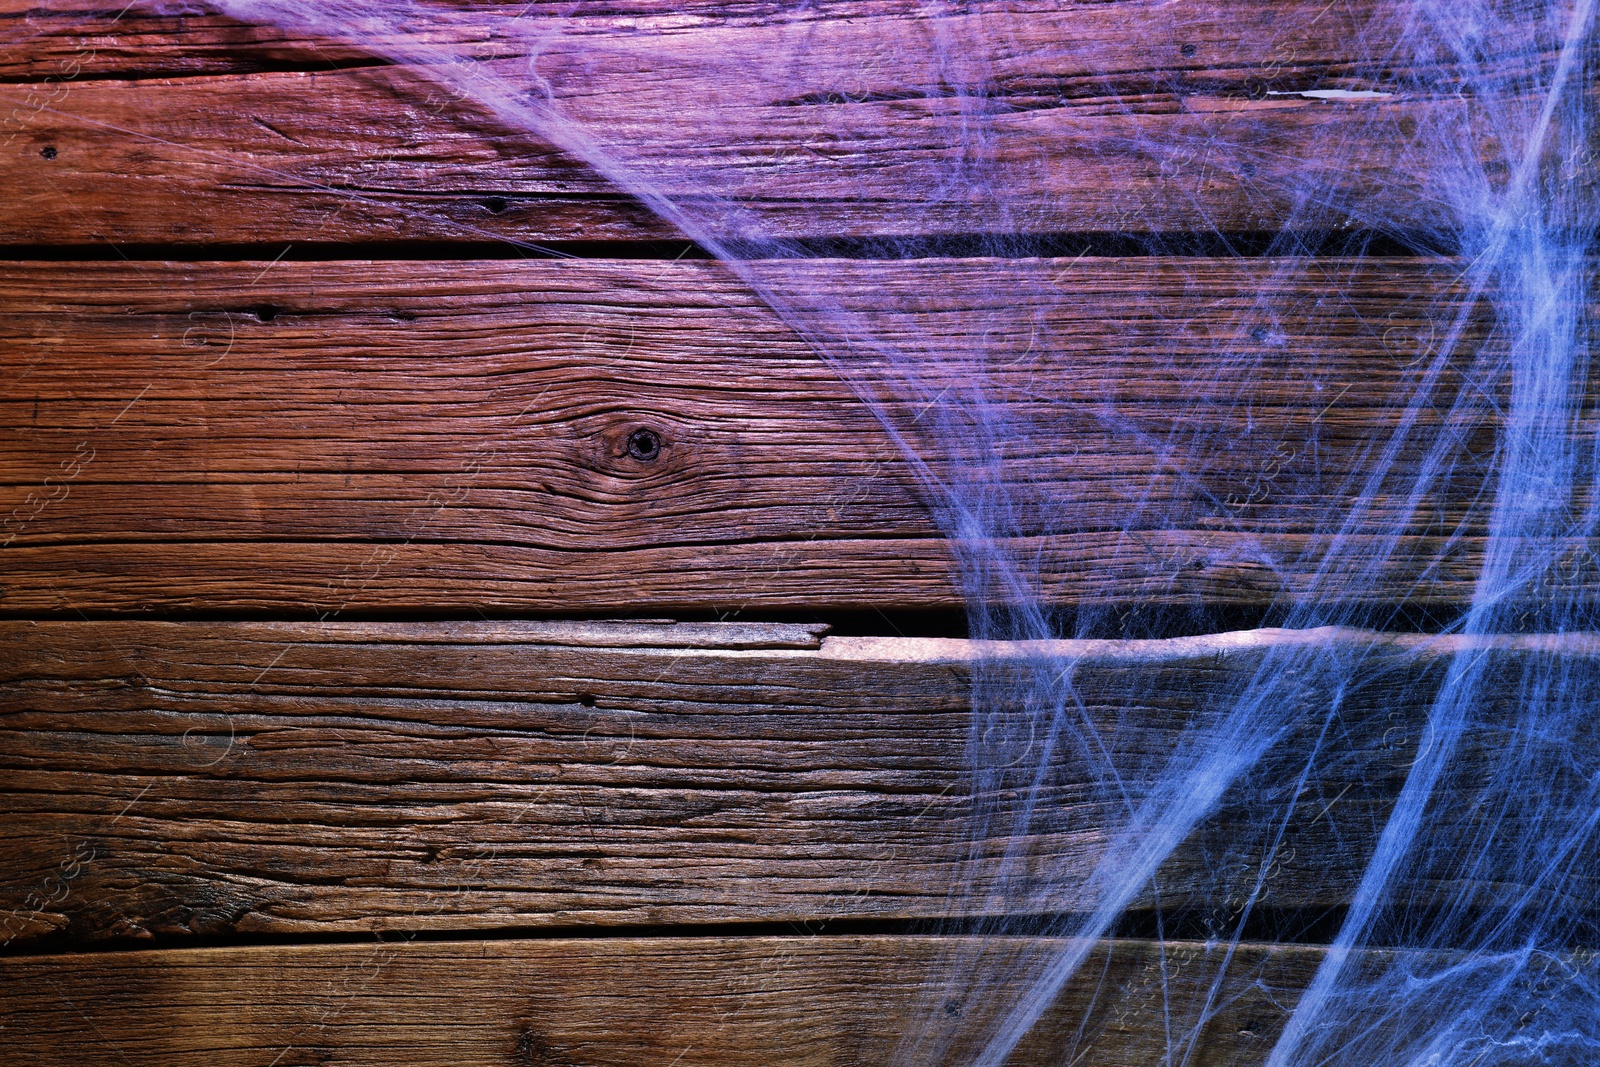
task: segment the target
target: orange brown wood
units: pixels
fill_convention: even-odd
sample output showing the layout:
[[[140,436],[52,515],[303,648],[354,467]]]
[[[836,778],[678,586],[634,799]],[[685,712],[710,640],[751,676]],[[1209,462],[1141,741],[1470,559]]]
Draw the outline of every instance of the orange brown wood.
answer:
[[[0,623],[0,801],[9,866],[0,893],[15,944],[238,935],[874,919],[1091,912],[1089,879],[1115,825],[1121,799],[1097,794],[1095,768],[1064,756],[1036,800],[1035,820],[1019,831],[1015,795],[974,801],[968,769],[971,688],[980,656],[992,682],[1046,654],[1050,674],[1067,671],[1133,794],[1150,784],[1197,725],[1213,721],[1264,669],[1304,676],[1283,741],[1248,775],[1254,789],[1311,776],[1284,819],[1271,877],[1257,884],[1250,837],[1260,813],[1227,799],[1162,866],[1155,891],[1172,918],[1226,924],[1238,916],[1207,911],[1251,899],[1264,914],[1327,914],[1348,900],[1425,731],[1428,704],[1458,642],[1352,631],[1261,631],[1147,642],[1071,641],[1043,650],[936,639],[826,637],[819,627],[734,624],[96,622]],[[1595,669],[1600,647],[1579,638],[1490,641],[1483,655],[1508,680],[1533,657],[1557,653],[1573,678]],[[1335,694],[1299,652],[1364,664],[1362,680]],[[1039,877],[1004,886],[989,877],[1006,847],[1022,848]],[[1449,873],[1419,871],[1406,897],[1420,906],[1448,886]],[[1442,786],[1438,806],[1472,809],[1472,775]],[[1463,753],[1466,767],[1491,767],[1490,753]],[[1336,708],[1337,738],[1322,737]]]
[[[723,268],[702,263],[537,260],[460,262],[19,264],[0,277],[0,353],[9,385],[0,405],[0,611],[244,610],[313,613],[490,609],[531,613],[853,610],[958,606],[948,551],[908,468],[868,407],[812,349]],[[1474,507],[1498,430],[1486,398],[1505,386],[1467,373],[1475,344],[1490,343],[1457,294],[1454,265],[1411,260],[1152,259],[852,261],[763,269],[765,281],[812,269],[832,300],[869,288],[939,296],[883,335],[917,329],[929,394],[991,359],[990,387],[1013,415],[1040,419],[1041,432],[1014,445],[1006,471],[1023,492],[1049,501],[1048,525],[1020,531],[1042,555],[1046,600],[1261,606],[1286,593],[1368,602],[1459,603],[1471,596],[1484,526]],[[1460,446],[1421,503],[1376,492],[1355,521],[1341,518],[1366,477],[1371,444],[1397,426],[1396,404],[1410,404],[1410,442],[1448,428]],[[1381,570],[1321,573],[1327,529],[1339,516],[1349,539],[1404,531]],[[1410,395],[1435,338],[1464,310],[1470,318],[1457,355],[1428,396]],[[1039,307],[1008,312],[976,348],[970,330],[997,314],[986,303],[994,291],[1039,292]],[[884,410],[917,443],[918,414],[905,404]],[[1394,474],[1413,474],[1423,453],[1402,441]],[[1297,317],[1262,317],[1262,290]],[[656,444],[637,456],[628,441],[642,428]]]
[[[1449,60],[1370,62],[1401,29],[1385,4],[1274,3],[1180,8],[1138,0],[1103,4],[1006,6],[938,17],[903,2],[864,2],[785,22],[707,4],[689,21],[651,5],[620,5],[564,22],[559,36],[527,6],[465,5],[402,45],[379,29],[371,51],[300,32],[257,29],[216,17],[86,16],[78,9],[12,12],[16,44],[0,50],[0,112],[0,185],[9,191],[0,244],[396,242],[406,240],[622,240],[678,236],[619,185],[556,149],[564,131],[539,126],[532,113],[499,114],[458,104],[446,46],[486,55],[485,68],[525,79],[526,56],[537,46],[540,72],[587,137],[698,220],[697,235],[827,238],[981,233],[1182,232],[1431,228],[1450,224],[1448,178],[1426,164],[1429,130],[1457,128],[1468,113]],[[976,186],[966,180],[963,144],[994,140],[1007,146]],[[1334,88],[1388,95],[1332,101],[1297,94]],[[1479,153],[1494,174],[1506,168],[1487,129]],[[982,91],[984,111],[953,101],[956,85]],[[964,42],[958,65],[939,54],[944,38]]]
[[[567,939],[249,947],[0,959],[0,1006],[6,1011],[9,1062],[25,1067],[114,1062],[140,1067],[250,1067],[357,1062],[381,1067],[728,1067],[752,1064],[836,1065],[888,1063],[903,1035],[921,1034],[923,1062],[971,1062],[975,1038],[995,1023],[1021,987],[1001,975],[1034,971],[1064,944],[1033,939],[1009,939],[980,948],[968,940],[932,937],[803,937]],[[1008,1063],[1023,1067],[1070,1062],[1098,1067],[1147,1067],[1175,1046],[1195,1048],[1198,1064],[1244,1064],[1262,1060],[1326,950],[1311,946],[1239,946],[1218,991],[1208,988],[1224,950],[1196,944],[1111,941],[1099,946]],[[950,973],[962,960],[993,970],[993,985],[968,991],[983,975]]]

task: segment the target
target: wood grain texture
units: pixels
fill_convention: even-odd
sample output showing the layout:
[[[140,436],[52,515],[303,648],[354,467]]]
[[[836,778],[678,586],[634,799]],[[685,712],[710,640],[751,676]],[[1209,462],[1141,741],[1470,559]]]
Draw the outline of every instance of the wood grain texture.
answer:
[[[1006,970],[1046,957],[1062,944],[1021,938],[989,943],[984,965],[994,984],[980,996],[941,996],[938,976],[977,947],[956,939],[924,937],[795,937],[791,938],[559,940],[264,947],[0,959],[0,1008],[7,1018],[8,1062],[23,1067],[92,1063],[210,1067],[360,1063],[401,1067],[720,1067],[738,1064],[869,1065],[888,1063],[903,1035],[918,1033],[950,1045],[911,1063],[971,1063],[972,1043],[1020,991]],[[1241,945],[1218,991],[1207,988],[1223,952],[1196,944],[1111,941],[1097,947],[1008,1063],[1021,1067],[1069,1062],[1104,1067],[1147,1067],[1166,1056],[1168,1027],[1176,1043],[1195,1042],[1190,1064],[1242,1065],[1261,1062],[1324,952],[1314,947]]]
[[[1347,903],[1427,730],[1427,702],[1458,643],[1343,631],[1024,647],[823,636],[827,627],[777,624],[331,621],[347,614],[829,611],[958,606],[950,558],[908,470],[868,408],[790,328],[828,329],[802,310],[787,326],[721,268],[695,263],[276,263],[10,263],[0,274],[0,839],[0,1035],[7,1063],[306,1067],[334,1063],[532,1067],[886,1063],[906,1033],[927,1042],[902,1062],[958,1064],[1063,942],[919,936],[503,938],[518,931],[638,934],[642,925],[765,923],[1032,917],[1085,912],[1117,808],[1070,759],[1048,771],[1030,828],[1015,828],[1019,791],[971,796],[972,684],[1059,662],[1137,796],[1180,743],[1264,671],[1302,671],[1282,742],[1171,857],[1128,915],[1221,931],[1252,906],[1277,937],[1309,936]],[[683,237],[632,194],[507,113],[462,102],[435,46],[518,75],[532,51],[568,113],[708,235],[727,239],[1446,229],[1454,220],[1425,146],[1436,131],[1469,128],[1491,185],[1518,151],[1493,139],[1445,57],[1397,58],[1391,4],[971,3],[942,14],[903,0],[832,3],[781,18],[764,2],[605,0],[542,41],[543,5],[444,4],[420,37],[371,47],[230,21],[189,6],[101,15],[47,0],[0,5],[0,246],[260,246],[443,241],[636,241]],[[1259,607],[1286,593],[1344,602],[1458,605],[1472,593],[1483,542],[1474,514],[1499,428],[1439,405],[1421,413],[1416,436],[1457,442],[1447,473],[1420,504],[1381,490],[1345,533],[1353,542],[1402,531],[1389,563],[1363,574],[1325,566],[1327,515],[1347,502],[1445,322],[1466,323],[1442,389],[1504,395],[1465,363],[1494,337],[1460,297],[1453,262],[1082,260],[761,265],[763,278],[820,269],[826,304],[887,291],[904,316],[868,327],[929,357],[925,397],[960,384],[992,356],[995,394],[1042,430],[1006,447],[1007,478],[1045,489],[1012,545],[1041,561],[1046,602]],[[1260,1063],[1326,950],[1245,942],[1227,958],[1215,943],[1102,941],[1009,1063],[1144,1067],[1189,1041],[1192,1067]],[[1396,908],[1594,908],[1600,877],[1580,858],[1557,884],[1506,861],[1493,887],[1432,855],[1394,877]],[[1486,721],[1512,717],[1527,664],[1554,657],[1571,689],[1600,688],[1600,647],[1570,636],[1487,642]],[[1471,738],[1432,810],[1469,826],[1496,765],[1492,739]],[[302,622],[18,621],[27,613],[241,611],[318,617]],[[1593,739],[1523,733],[1564,795]],[[1329,732],[1330,684],[1292,655],[1308,647],[1363,664]],[[1261,860],[1259,804],[1288,782],[1279,849]],[[375,943],[172,948],[183,944],[375,933]],[[1532,814],[1500,811],[1485,856],[1516,847]],[[1562,581],[1600,590],[1591,552],[1577,545]],[[1596,180],[1578,152],[1543,169],[1579,186]],[[1387,97],[1332,103],[1300,91],[1375,88]],[[991,875],[1008,848],[1033,876],[1001,885]],[[922,399],[887,408],[916,440]],[[1396,450],[1401,480],[1423,459],[1410,442]]]
[[[1133,793],[1157,779],[1192,727],[1215,720],[1262,669],[1302,679],[1275,699],[1298,701],[1280,745],[1164,865],[1157,882],[1164,908],[1219,911],[1222,924],[1254,893],[1260,910],[1323,912],[1347,901],[1423,735],[1429,697],[1454,645],[1353,631],[1261,631],[1152,642],[1077,642],[1046,649],[913,639],[819,638],[816,629],[669,624],[0,622],[0,808],[8,865],[0,896],[10,941],[64,940],[622,924],[1075,913],[1093,906],[1085,885],[1126,796],[1097,793],[1094,772],[1065,755],[1047,777],[1021,853],[1038,876],[1004,887],[993,885],[994,856],[1017,839],[1018,794],[999,787],[976,808],[967,772],[974,657],[1002,687],[1041,654],[1071,665],[1073,685]],[[1519,665],[1555,652],[1576,686],[1600,668],[1600,647],[1572,637],[1492,644],[1511,702]],[[1281,780],[1294,798],[1271,875],[1257,886],[1259,795]],[[1446,869],[1415,870],[1398,896],[1424,908],[1437,893],[1473,901],[1482,889]],[[1463,778],[1442,784],[1438,808],[1469,818],[1493,751],[1463,753]],[[1322,677],[1297,651],[1362,663],[1330,734],[1324,718],[1344,674]],[[1529,882],[1526,899],[1591,892],[1581,871],[1556,887]],[[1503,816],[1498,834],[1515,842],[1516,816]]]
[[[527,241],[656,238],[677,234],[616,184],[552,147],[560,133],[526,133],[526,116],[460,105],[436,48],[462,48],[520,79],[532,49],[564,110],[618,161],[723,239],[1003,232],[1044,233],[1431,227],[1449,223],[1447,176],[1430,171],[1423,146],[1432,130],[1457,128],[1473,114],[1451,65],[1387,53],[1400,36],[1388,5],[1303,3],[1173,5],[1127,0],[1108,4],[976,6],[940,17],[901,2],[831,5],[788,20],[742,5],[612,5],[564,22],[561,36],[525,5],[468,5],[438,16],[411,45],[378,34],[377,50],[414,67],[372,66],[359,50],[299,33],[252,28],[187,10],[181,19],[126,12],[115,22],[74,11],[13,11],[14,43],[0,49],[0,74],[25,81],[0,86],[0,184],[10,193],[0,243],[324,242],[502,238]],[[1352,101],[1300,98],[1302,90],[1380,88],[1390,96]],[[1503,150],[1485,128],[1479,153],[1492,178],[1506,174]],[[992,146],[988,179],[972,182],[973,145]],[[940,40],[962,40],[961,59],[945,56]]]
[[[537,261],[524,263],[27,264],[0,278],[0,527],[0,608],[7,611],[240,609],[313,613],[492,609],[532,614],[956,606],[950,557],[907,467],[868,406],[744,285],[713,264]],[[961,382],[985,359],[992,396],[1039,429],[1007,446],[1004,473],[1044,517],[1019,519],[1022,551],[1039,553],[1046,601],[1262,605],[1285,593],[1364,602],[1460,603],[1472,595],[1484,529],[1475,517],[1497,435],[1494,404],[1508,385],[1466,365],[1489,339],[1458,293],[1454,265],[1410,261],[1154,259],[854,261],[764,266],[766,283],[801,270],[824,302],[888,292],[903,309],[892,318],[844,306],[866,330],[917,353],[927,394]],[[1403,532],[1383,565],[1358,574],[1324,566],[1328,529],[1343,525],[1349,542]],[[1434,342],[1462,316],[1462,343],[1424,404],[1407,400]],[[1387,489],[1366,487],[1374,444],[1395,429],[1402,402],[1415,407]],[[1401,491],[1433,439],[1453,449],[1419,504]],[[922,405],[889,403],[885,411],[926,455],[938,457],[940,437],[919,423]],[[641,427],[657,434],[658,452],[640,460],[627,443]],[[1572,581],[1587,587],[1600,577],[1579,567]]]
[[[1186,76],[1190,85],[1241,74],[1276,58],[1275,73],[1317,71],[1334,76],[1367,72],[1373,48],[1356,48],[1349,35],[1357,26],[1393,37],[1399,32],[1392,8],[1358,0],[1329,10],[1293,0],[1275,0],[1253,5],[1209,3],[1174,12],[1150,3],[1066,4],[1053,0],[1020,0],[999,5],[980,1],[941,13],[909,0],[853,0],[790,10],[718,0],[603,0],[576,10],[564,5],[501,3],[491,0],[450,0],[429,5],[436,19],[413,27],[417,41],[465,46],[475,55],[503,54],[528,44],[520,29],[529,28],[547,43],[555,15],[570,38],[603,37],[625,41],[659,39],[677,45],[710,40],[731,48],[804,37],[830,47],[829,58],[837,58],[843,46],[889,32],[896,42],[922,41],[933,31],[985,28],[995,42],[971,41],[981,56],[986,45],[1002,56],[998,41],[1029,41],[1035,48],[1012,58],[1012,70],[1023,71],[1028,62],[1054,61],[1059,71],[1091,76],[1110,69],[1160,82],[1161,75]],[[0,6],[0,79],[11,82],[120,76],[127,79],[251,73],[300,64],[330,71],[384,60],[348,42],[311,35],[301,27],[247,24],[194,7],[163,13],[157,4],[91,12],[72,0],[43,0]],[[881,67],[870,71],[836,69],[835,78],[882,77]],[[376,47],[393,46],[398,40],[375,25]],[[1090,69],[1084,60],[1092,46],[1102,62]],[[1450,57],[1439,56],[1441,74]],[[880,55],[905,49],[879,48]],[[1293,50],[1276,47],[1291,40]]]

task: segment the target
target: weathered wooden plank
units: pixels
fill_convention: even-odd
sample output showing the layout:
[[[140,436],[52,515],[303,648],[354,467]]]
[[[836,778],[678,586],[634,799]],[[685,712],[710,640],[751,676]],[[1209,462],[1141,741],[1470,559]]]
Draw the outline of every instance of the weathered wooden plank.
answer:
[[[202,608],[318,612],[492,608],[530,613],[955,606],[949,557],[905,464],[863,401],[747,288],[713,264],[537,261],[522,263],[35,264],[12,267],[0,281],[0,543],[0,609],[16,612]],[[914,354],[931,398],[984,363],[989,392],[1026,431],[1007,447],[1005,474],[1045,517],[1018,519],[1042,559],[1047,600],[1261,605],[1284,593],[1366,601],[1461,602],[1472,596],[1483,528],[1477,516],[1505,383],[1466,365],[1489,340],[1458,292],[1454,264],[1411,261],[1079,260],[864,262],[762,267],[772,284],[793,270],[869,332]],[[1343,527],[1349,542],[1401,532],[1396,548],[1363,574],[1324,566],[1328,530]],[[1384,488],[1371,489],[1372,452],[1406,413],[1415,419]],[[1458,352],[1424,396],[1415,383],[1458,316],[1465,316]],[[914,402],[893,408],[910,440],[938,463],[940,439]],[[1420,503],[1405,498],[1430,440],[1452,449]],[[861,291],[903,309],[892,316],[846,306]]]
[[[13,940],[658,923],[1084,912],[1097,901],[1085,884],[1127,799],[1155,781],[1193,728],[1228,710],[1258,672],[1298,679],[1272,699],[1294,709],[1283,740],[1159,873],[1162,906],[1224,927],[1253,896],[1262,911],[1317,913],[1347,901],[1415,754],[1432,692],[1455,644],[1446,640],[1346,631],[1264,631],[1148,642],[1064,642],[1045,649],[930,639],[829,638],[816,648],[817,629],[626,624],[450,623],[306,623],[0,622],[0,831],[8,861],[0,896]],[[999,790],[975,807],[968,775],[971,685],[978,656],[1000,684],[1043,654],[1071,681],[1121,777],[1117,794],[1099,791],[1100,773],[1066,753],[1047,775],[1031,825],[1015,824],[1020,794]],[[1594,642],[1570,637],[1489,642],[1506,684],[1486,687],[1485,718],[1512,717],[1518,669],[1537,655],[1559,654],[1570,686],[1584,686],[1600,661]],[[1585,873],[1512,895],[1513,864],[1487,889],[1437,865],[1405,876],[1397,896],[1423,908],[1441,892],[1457,900],[1594,899]],[[1493,756],[1471,741],[1437,806],[1469,819]],[[1278,786],[1291,801],[1265,882],[1253,872],[1266,853],[1260,798]],[[996,855],[1020,841],[1029,876],[996,885]],[[1507,816],[1498,833],[1514,842],[1517,817]],[[1325,723],[1339,689],[1336,728]]]
[[[1063,4],[1059,0],[985,3],[939,12],[909,0],[850,0],[825,6],[779,10],[771,5],[730,3],[729,0],[606,0],[577,8],[470,0],[452,0],[427,6],[437,16],[430,24],[413,21],[404,37],[369,19],[367,50],[337,38],[315,36],[303,25],[248,24],[194,7],[164,12],[158,4],[89,12],[73,0],[41,0],[0,6],[0,80],[21,81],[237,74],[298,65],[330,70],[379,61],[406,41],[465,48],[469,55],[505,55],[526,48],[530,40],[550,41],[556,24],[566,36],[627,41],[663,37],[674,44],[714,40],[737,55],[759,43],[808,39],[827,47],[831,59],[852,45],[879,39],[879,66],[867,71],[836,70],[838,79],[884,77],[885,53],[903,51],[910,42],[930,48],[929,33],[967,31],[967,42],[991,61],[1010,62],[1009,73],[1053,63],[1059,73],[1103,76],[1108,71],[1144,76],[1154,84],[1213,85],[1216,79],[1243,87],[1242,74],[1260,66],[1269,74],[1319,72],[1353,77],[1370,69],[1378,44],[1399,36],[1399,14],[1385,4],[1356,1],[1331,9],[1291,0],[1254,4],[1203,3],[1176,12],[1151,3]],[[1388,56],[1390,76],[1419,73],[1400,56]],[[1007,56],[997,41],[1026,42],[1034,46],[1029,53]],[[1373,37],[1361,47],[1350,37],[1364,28]],[[1441,76],[1455,56],[1433,57]],[[1492,52],[1486,41],[1484,63],[1507,58]],[[787,57],[794,49],[773,49],[772,59]],[[882,34],[903,48],[885,48]],[[969,31],[982,28],[989,43]]]
[[[9,1062],[21,1067],[110,1062],[167,1067],[355,1062],[410,1067],[538,1067],[789,1064],[969,1063],[977,1042],[1023,987],[1012,972],[1065,947],[1060,942],[1005,938],[982,947],[984,973],[960,975],[952,991],[941,990],[940,977],[980,949],[965,938],[879,937],[552,940],[264,947],[0,958],[0,1009],[5,1012]],[[1192,1047],[1189,1064],[1239,1066],[1261,1062],[1325,950],[1314,947],[1239,945],[1217,990],[1208,981],[1223,965],[1224,946],[1110,940],[1097,947],[1008,1063],[1144,1067],[1164,1060],[1170,1048]]]
[[[478,5],[428,24],[420,52],[377,29],[377,50],[395,60],[428,60],[435,46],[497,56],[484,67],[525,78],[526,56],[537,47],[540,74],[595,142],[722,238],[1009,232],[1245,231],[1449,225],[1449,175],[1431,173],[1423,141],[1469,120],[1458,69],[1392,52],[1400,35],[1392,5],[1303,3],[1174,5],[1130,0],[1108,4],[997,6],[935,16],[900,2],[828,6],[789,20],[762,6],[601,10],[562,22],[561,34],[525,5]],[[495,115],[451,101],[461,89],[394,66],[345,68],[359,53],[296,31],[257,30],[213,17],[160,18],[127,11],[116,22],[30,10],[13,15],[18,43],[0,50],[0,74],[39,81],[1,86],[0,186],[9,190],[0,243],[632,239],[676,234],[615,185],[516,125],[528,116]],[[1478,154],[1494,177],[1516,153],[1484,129]],[[1378,89],[1390,95],[1345,101],[1302,97],[1302,91]],[[971,145],[993,145],[992,171],[972,171]],[[1593,181],[1592,168],[1553,157],[1578,182]]]

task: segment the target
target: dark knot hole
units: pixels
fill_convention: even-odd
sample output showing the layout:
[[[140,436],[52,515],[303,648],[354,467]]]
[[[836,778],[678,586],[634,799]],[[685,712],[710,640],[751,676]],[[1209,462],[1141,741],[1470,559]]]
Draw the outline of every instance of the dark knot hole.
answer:
[[[662,443],[659,435],[655,432],[646,428],[635,429],[628,437],[626,444],[628,454],[636,460],[645,461],[654,460],[660,454]]]

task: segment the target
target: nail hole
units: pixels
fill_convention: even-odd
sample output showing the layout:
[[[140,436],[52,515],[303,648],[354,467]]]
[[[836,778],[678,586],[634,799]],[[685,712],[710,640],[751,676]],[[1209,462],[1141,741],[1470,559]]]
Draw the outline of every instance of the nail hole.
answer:
[[[626,446],[628,454],[637,460],[644,461],[654,460],[659,454],[661,449],[661,438],[653,431],[643,427],[632,432],[628,437]]]
[[[508,206],[508,202],[504,198],[498,197],[490,197],[481,202],[483,207],[493,214],[499,214],[505,211]]]
[[[277,316],[279,312],[278,307],[270,305],[262,305],[254,309],[252,313],[260,322],[265,323],[272,322]]]
[[[1187,57],[1192,57],[1196,55],[1197,51],[1197,45],[1190,43],[1186,43],[1181,46],[1180,51],[1182,56]]]
[[[58,154],[57,148],[52,145],[47,145],[41,149],[40,153],[41,157],[47,160],[52,160],[56,158]]]
[[[596,706],[596,698],[593,694],[584,692],[577,693],[577,699],[581,706],[592,708]]]

